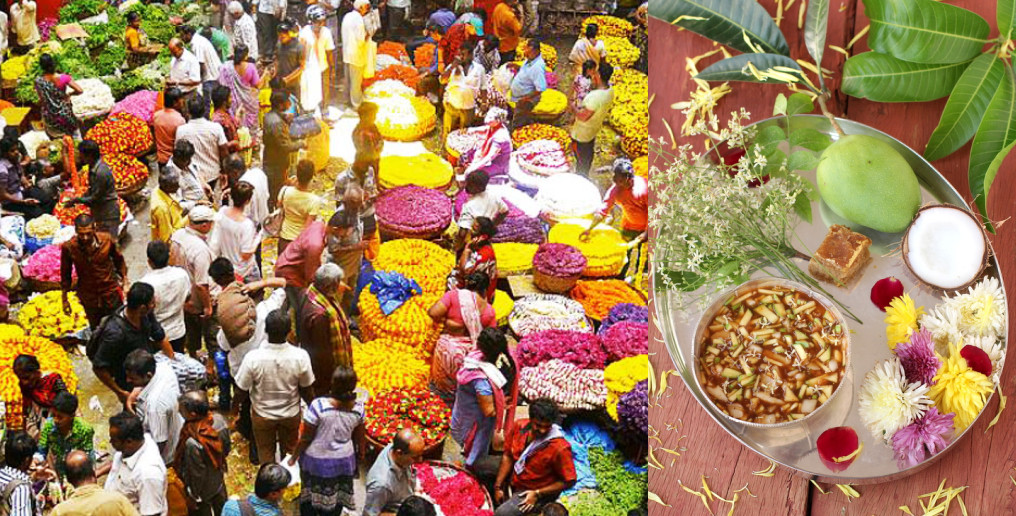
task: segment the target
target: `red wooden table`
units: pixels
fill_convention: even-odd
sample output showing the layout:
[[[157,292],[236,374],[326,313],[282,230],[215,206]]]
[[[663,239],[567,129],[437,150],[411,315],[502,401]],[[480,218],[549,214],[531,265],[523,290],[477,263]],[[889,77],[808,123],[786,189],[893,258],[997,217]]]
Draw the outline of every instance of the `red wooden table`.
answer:
[[[822,494],[809,480],[779,466],[771,478],[752,474],[768,467],[770,462],[746,448],[720,428],[690,394],[679,377],[669,377],[669,391],[651,411],[650,423],[660,434],[650,443],[665,469],[650,468],[650,489],[673,507],[651,504],[651,515],[709,515],[700,499],[681,488],[679,482],[701,492],[702,474],[712,491],[727,499],[746,485],[755,498],[739,491],[735,514],[760,515],[876,515],[905,514],[898,508],[906,504],[914,514],[922,514],[917,496],[936,490],[944,478],[948,487],[970,486],[961,494],[970,515],[1016,514],[1016,486],[1009,475],[1016,477],[1016,441],[1011,434],[1016,420],[1016,406],[1004,411],[998,424],[985,434],[985,428],[997,410],[997,395],[986,409],[987,413],[953,449],[924,470],[901,481],[855,487],[862,497],[850,500],[834,486],[821,486],[829,494]],[[685,117],[670,105],[687,99],[695,87],[685,70],[685,57],[697,56],[715,48],[710,40],[651,18],[650,75],[651,137],[669,139],[663,119],[677,132]],[[827,82],[835,92],[828,108],[836,114],[880,129],[919,151],[923,149],[940,116],[945,100],[923,103],[888,104],[847,97],[837,91],[844,55],[828,49],[822,67],[833,71],[833,79]],[[1016,292],[1016,170],[1016,153],[1012,153],[1006,161],[990,193],[990,217],[994,220],[1014,219],[1001,226],[992,240],[1009,294]],[[721,100],[714,113],[725,123],[731,111],[745,107],[757,121],[769,117],[776,94],[788,92],[785,86],[731,83],[733,91]],[[834,0],[831,4],[827,44],[845,48],[853,36],[869,24],[859,0]],[[969,143],[957,153],[933,163],[969,202],[971,198],[966,181]],[[798,10],[805,0],[796,0],[781,22],[794,58],[809,59],[798,24]],[[651,363],[657,373],[675,368],[654,327],[650,343]],[[996,37],[994,0],[958,0],[950,3],[979,13],[993,28],[992,38]],[[1002,393],[1013,394],[1015,362],[1011,354],[1002,377]],[[727,514],[731,505],[715,500],[710,504],[714,514]],[[868,50],[863,37],[851,48],[851,55]],[[776,12],[776,0],[760,0],[773,16]],[[715,55],[699,63],[700,70],[723,56]],[[1011,321],[1016,310],[1016,302],[1010,305],[1010,332],[1016,331]],[[679,458],[660,449],[682,450]],[[949,514],[961,514],[956,502]]]

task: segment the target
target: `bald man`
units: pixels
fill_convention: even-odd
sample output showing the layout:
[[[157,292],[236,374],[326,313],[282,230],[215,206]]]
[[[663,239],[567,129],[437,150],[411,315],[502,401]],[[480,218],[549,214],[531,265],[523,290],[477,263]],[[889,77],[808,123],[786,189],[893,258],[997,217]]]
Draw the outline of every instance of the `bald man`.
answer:
[[[413,494],[414,482],[411,466],[422,461],[425,443],[422,437],[407,429],[397,434],[391,443],[382,450],[368,474],[366,484],[366,497],[363,516],[378,516],[383,513],[396,513],[402,502]]]
[[[201,65],[195,54],[185,48],[183,42],[180,38],[172,38],[168,44],[168,48],[172,56],[169,76],[166,82],[167,87],[176,86],[188,96],[197,90],[201,83]]]
[[[66,500],[55,507],[50,514],[54,516],[137,516],[138,512],[125,496],[119,493],[104,490],[98,485],[91,458],[86,452],[76,450],[67,454],[65,462],[67,480],[74,486],[73,492]]]

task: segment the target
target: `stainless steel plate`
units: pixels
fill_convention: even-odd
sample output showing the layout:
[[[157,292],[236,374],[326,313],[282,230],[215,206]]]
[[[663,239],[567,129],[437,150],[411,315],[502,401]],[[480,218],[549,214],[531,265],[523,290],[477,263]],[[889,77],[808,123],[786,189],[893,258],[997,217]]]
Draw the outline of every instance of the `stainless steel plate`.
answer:
[[[796,228],[797,236],[809,251],[817,249],[831,224],[841,224],[866,235],[872,240],[872,261],[846,289],[823,283],[833,297],[846,305],[864,324],[849,321],[852,335],[851,364],[840,388],[843,395],[836,396],[822,412],[796,426],[773,429],[749,428],[731,421],[718,412],[699,387],[694,375],[694,332],[703,312],[697,308],[684,312],[676,310],[675,293],[653,284],[657,319],[669,353],[685,385],[718,425],[752,450],[806,476],[830,483],[875,483],[898,479],[919,471],[950,450],[974,425],[955,438],[947,449],[912,468],[900,469],[893,457],[892,449],[870,433],[857,412],[857,395],[864,376],[876,363],[892,356],[886,344],[884,314],[870,300],[870,288],[877,280],[891,275],[901,280],[916,304],[930,310],[941,301],[944,292],[922,285],[906,268],[898,252],[902,234],[888,234],[861,227],[839,218],[821,200],[813,206],[813,224],[802,222]],[[962,198],[946,179],[915,151],[883,132],[849,120],[837,119],[845,133],[869,135],[886,141],[905,157],[915,172],[922,186],[922,203],[944,203],[965,206]],[[851,426],[864,444],[863,451],[845,472],[834,473],[821,463],[814,443],[823,431],[834,426]],[[836,138],[837,134],[823,116],[794,116],[793,127],[810,127]],[[985,274],[1002,279],[993,254]],[[785,124],[785,118],[773,118],[753,124],[760,129],[769,125]],[[801,173],[814,183],[815,171]],[[798,258],[797,264],[807,271],[807,263]],[[767,277],[759,272],[754,278]]]

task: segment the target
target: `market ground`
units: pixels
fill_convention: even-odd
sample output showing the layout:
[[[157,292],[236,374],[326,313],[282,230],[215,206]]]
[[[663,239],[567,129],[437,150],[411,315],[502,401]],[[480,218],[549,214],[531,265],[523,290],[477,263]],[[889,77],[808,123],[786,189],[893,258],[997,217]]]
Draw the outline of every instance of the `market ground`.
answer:
[[[72,355],[77,376],[82,416],[95,427],[97,450],[111,450],[108,438],[108,418],[120,410],[120,406],[114,395],[96,379],[87,360],[79,352]],[[145,249],[149,236],[149,217],[147,201],[132,207],[135,220],[129,224],[121,244],[128,266],[130,282],[136,281],[148,271]],[[328,171],[315,179],[315,190],[330,195],[331,182],[337,169],[352,159],[349,141],[352,128],[356,123],[356,117],[342,117],[331,133],[333,159]],[[233,440],[234,449],[228,461],[230,471],[227,482],[230,494],[248,493],[253,491],[254,474],[257,468],[248,461],[246,440],[234,433]],[[597,153],[592,170],[611,164],[613,158],[620,155],[618,134],[605,125],[598,138]],[[546,43],[553,44],[558,53],[557,71],[559,78],[558,89],[569,94],[572,75],[566,59],[574,42],[573,37],[556,40],[545,39]],[[430,134],[424,141],[411,144],[386,144],[386,151],[401,154],[423,145],[428,150],[443,156],[439,119],[439,129]],[[449,438],[444,453],[445,460],[454,461],[461,459],[458,446]],[[609,186],[610,178],[607,173],[593,173],[593,178],[603,192]],[[355,485],[357,507],[363,507],[364,489],[363,479],[359,478]],[[157,187],[157,175],[152,173],[145,195]],[[571,121],[567,114],[556,125],[567,128]],[[296,513],[291,506],[289,512]]]

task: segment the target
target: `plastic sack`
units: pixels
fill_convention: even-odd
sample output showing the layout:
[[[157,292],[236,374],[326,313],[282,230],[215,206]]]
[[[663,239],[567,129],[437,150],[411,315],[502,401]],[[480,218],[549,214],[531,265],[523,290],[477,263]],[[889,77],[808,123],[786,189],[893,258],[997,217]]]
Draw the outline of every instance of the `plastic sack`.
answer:
[[[381,271],[375,272],[371,287],[371,293],[377,296],[382,312],[387,316],[399,308],[413,295],[419,295],[423,293],[421,288],[415,280],[409,279],[397,272],[386,272]]]
[[[20,256],[24,252],[25,238],[25,218],[21,215],[10,215],[0,218],[0,236],[8,243],[14,246],[13,252],[16,256]]]
[[[321,127],[317,120],[311,115],[300,115],[295,117],[290,125],[290,137],[296,139],[301,139],[316,136],[321,133]]]

